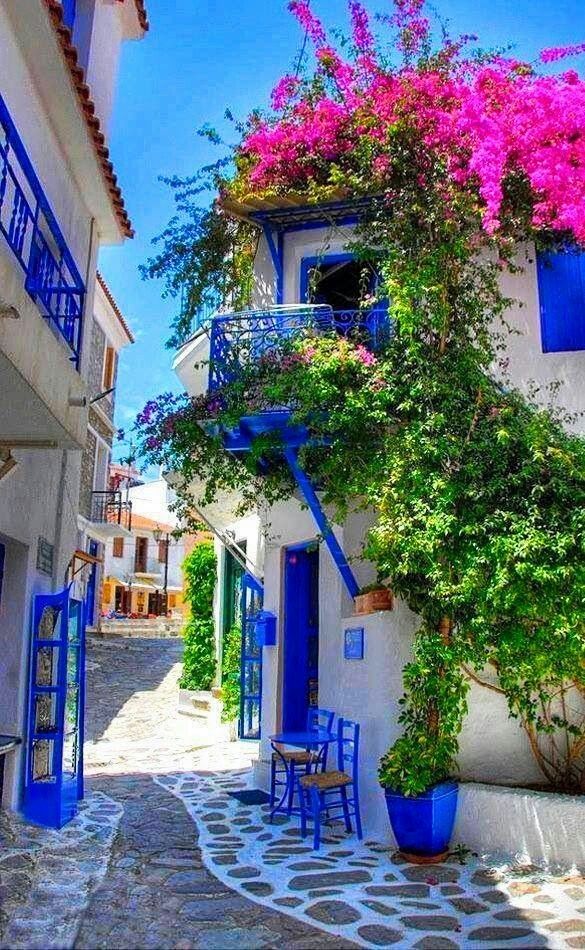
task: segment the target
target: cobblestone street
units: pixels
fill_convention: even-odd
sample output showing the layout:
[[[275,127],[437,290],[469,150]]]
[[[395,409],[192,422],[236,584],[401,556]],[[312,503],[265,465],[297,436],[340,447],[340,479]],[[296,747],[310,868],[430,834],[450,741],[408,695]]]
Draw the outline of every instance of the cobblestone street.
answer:
[[[300,839],[295,823],[280,819],[270,825],[265,807],[245,807],[228,795],[245,784],[253,745],[230,743],[177,711],[177,682],[180,669],[180,640],[92,639],[89,645],[86,761],[87,795],[78,817],[60,832],[46,831],[6,817],[0,825],[1,946],[7,948],[178,948],[299,948],[379,946],[433,950],[474,947],[585,948],[585,879],[578,874],[551,876],[530,867],[491,868],[471,858],[463,867],[454,860],[435,868],[407,866],[376,842],[347,840],[334,827],[317,856]]]

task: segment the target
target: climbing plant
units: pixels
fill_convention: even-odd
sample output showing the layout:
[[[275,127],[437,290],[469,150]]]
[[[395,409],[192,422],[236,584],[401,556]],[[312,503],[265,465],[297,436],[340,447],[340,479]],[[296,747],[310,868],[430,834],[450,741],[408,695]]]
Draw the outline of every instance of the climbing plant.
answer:
[[[232,722],[238,719],[240,715],[240,704],[241,688],[240,681],[242,633],[240,625],[235,625],[225,632],[223,641],[222,664],[222,696],[223,704],[221,717],[223,722]]]
[[[349,242],[357,258],[381,274],[377,295],[388,300],[392,331],[373,352],[367,334],[302,333],[256,359],[241,351],[239,375],[220,392],[197,399],[167,397],[149,404],[138,419],[143,450],[150,459],[171,466],[183,479],[183,504],[188,508],[188,486],[195,475],[206,482],[206,502],[227,488],[240,491],[244,507],[289,496],[293,489],[274,436],[259,439],[243,463],[226,453],[217,431],[262,408],[286,405],[311,434],[300,460],[341,520],[354,508],[367,508],[377,514],[363,551],[420,619],[412,659],[404,671],[403,734],[381,760],[381,783],[416,795],[453,772],[471,680],[504,694],[511,715],[520,719],[548,783],[585,790],[585,564],[585,441],[574,432],[574,420],[555,408],[556,390],[519,392],[507,375],[508,308],[501,277],[532,263],[535,246],[563,250],[585,241],[585,84],[573,70],[549,76],[534,65],[474,47],[475,37],[435,36],[421,0],[396,0],[393,13],[377,21],[386,33],[378,43],[363,4],[350,0],[351,36],[334,47],[306,0],[294,0],[289,5],[315,46],[314,67],[305,75],[284,76],[274,91],[271,112],[252,114],[232,158],[234,171],[221,182],[221,194],[233,198],[302,196],[305,203],[342,197],[362,200],[360,222]],[[542,51],[540,66],[583,52],[585,46]],[[364,314],[375,301],[364,296]],[[199,424],[214,419],[213,431]]]
[[[201,542],[186,557],[183,564],[185,599],[189,609],[189,615],[182,632],[185,645],[183,659],[183,671],[180,681],[181,688],[193,690],[209,690],[213,684],[216,670],[216,654],[213,615],[213,600],[216,581],[216,558],[212,542]]]

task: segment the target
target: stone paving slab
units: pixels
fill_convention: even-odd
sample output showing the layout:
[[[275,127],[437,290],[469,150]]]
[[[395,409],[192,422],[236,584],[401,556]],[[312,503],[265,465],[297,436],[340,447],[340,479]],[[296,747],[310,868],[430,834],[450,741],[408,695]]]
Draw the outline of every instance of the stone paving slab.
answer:
[[[59,948],[71,946],[82,915],[90,899],[90,894],[107,870],[109,855],[122,812],[122,807],[104,792],[95,791],[88,794],[75,819],[59,831],[42,828],[27,823],[16,816],[0,812],[0,948]]]
[[[155,777],[155,781],[181,799],[197,826],[203,861],[210,871],[229,887],[267,907],[276,907],[329,933],[367,947],[490,948],[508,947],[561,949],[585,946],[585,879],[578,874],[548,875],[531,866],[489,866],[470,856],[461,864],[453,855],[448,862],[434,867],[409,865],[380,842],[360,842],[337,824],[328,829],[320,852],[312,852],[311,839],[301,840],[297,818],[270,823],[268,806],[244,806],[227,793],[250,785],[249,770],[224,771],[231,755],[229,748],[200,754],[207,762],[204,774],[182,772]],[[223,771],[209,769],[215,762]]]

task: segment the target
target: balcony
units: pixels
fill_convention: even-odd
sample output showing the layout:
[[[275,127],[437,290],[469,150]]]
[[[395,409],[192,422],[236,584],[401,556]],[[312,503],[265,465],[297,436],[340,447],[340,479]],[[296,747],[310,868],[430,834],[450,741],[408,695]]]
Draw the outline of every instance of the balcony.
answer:
[[[92,496],[91,518],[92,532],[104,540],[118,536],[131,536],[132,518],[132,502],[122,500],[122,493],[118,491],[93,491]]]
[[[79,362],[85,286],[5,104],[0,96],[0,230],[24,273],[24,286],[49,325],[66,346],[71,360],[77,369]]]
[[[378,349],[388,337],[390,330],[388,311],[384,309],[335,311],[327,305],[306,305],[299,304],[270,307],[264,310],[243,311],[214,317],[211,325],[210,358],[208,388],[210,392],[216,391],[236,379],[244,366],[252,364],[268,352],[276,352],[296,336],[307,331],[318,333],[332,332],[361,341],[372,350]]]

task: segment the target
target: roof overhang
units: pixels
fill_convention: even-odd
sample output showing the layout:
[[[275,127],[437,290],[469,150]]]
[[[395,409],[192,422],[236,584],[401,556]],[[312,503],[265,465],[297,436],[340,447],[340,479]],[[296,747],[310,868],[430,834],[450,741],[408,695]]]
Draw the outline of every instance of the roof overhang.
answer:
[[[109,151],[84,73],[71,40],[70,30],[63,24],[63,9],[59,0],[5,0],[5,7],[15,29],[21,51],[36,87],[43,98],[43,105],[63,151],[63,155],[90,215],[95,219],[102,244],[117,244],[134,234],[109,155]]]
[[[355,224],[367,209],[371,207],[376,197],[349,198],[340,193],[334,200],[318,203],[307,203],[306,195],[269,196],[264,198],[248,196],[243,200],[224,198],[219,199],[218,204],[227,215],[255,224],[259,227],[269,227],[273,230],[288,231],[308,226],[313,227]]]

